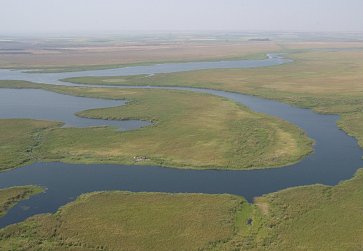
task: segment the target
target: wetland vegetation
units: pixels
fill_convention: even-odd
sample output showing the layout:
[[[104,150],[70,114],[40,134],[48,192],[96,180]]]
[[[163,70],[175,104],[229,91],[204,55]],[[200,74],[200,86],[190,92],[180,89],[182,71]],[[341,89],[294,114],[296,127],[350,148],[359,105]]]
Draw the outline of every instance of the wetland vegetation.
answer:
[[[172,250],[176,249],[183,250],[196,250],[212,243],[227,240],[235,231],[236,213],[240,214],[241,208],[249,206],[242,198],[230,195],[175,194],[143,193],[113,192],[97,192],[83,195],[75,201],[63,207],[55,214],[39,215],[19,224],[10,226],[0,231],[0,247],[11,250],[37,250],[41,249],[50,250],[158,250]],[[89,221],[93,222],[92,232],[89,228]]]
[[[98,192],[83,195],[54,214],[37,215],[21,223],[9,226],[0,230],[0,246],[5,250],[120,250],[170,250],[177,246],[181,250],[361,250],[363,246],[362,218],[363,174],[360,169],[354,178],[333,187],[318,185],[291,188],[256,198],[253,204],[249,204],[241,197],[230,195],[175,194],[154,193]],[[280,120],[255,113],[230,101],[209,95],[169,90],[117,90],[102,88],[58,87],[13,81],[1,81],[1,87],[16,88],[40,88],[73,95],[130,100],[127,106],[84,111],[80,112],[79,116],[109,119],[146,119],[154,122],[155,126],[128,132],[116,132],[110,128],[60,128],[56,122],[21,120],[1,120],[0,127],[8,132],[0,137],[1,145],[8,153],[1,161],[3,168],[13,167],[35,160],[56,160],[78,162],[110,162],[135,163],[134,156],[139,156],[142,163],[205,168],[212,166],[241,168],[240,163],[249,163],[244,168],[263,166],[272,162],[284,164],[298,159],[311,150],[311,141],[297,128]],[[292,64],[255,69],[208,70],[147,76],[87,78],[67,79],[72,82],[90,84],[185,86],[240,92],[278,100],[324,113],[340,114],[339,126],[358,140],[363,147],[363,91],[361,83],[363,79],[363,55],[361,50],[336,49],[337,43],[333,51],[311,50],[312,44],[290,44],[283,47],[291,52],[288,56],[295,60]],[[212,136],[215,140],[207,145],[205,139]],[[87,230],[91,221],[95,223],[93,231]],[[175,135],[193,135],[189,138],[181,139]],[[120,146],[120,142],[127,145],[128,153]],[[21,153],[18,159],[12,154],[15,150]],[[12,139],[8,134],[12,134],[13,127],[17,132]],[[276,154],[277,148],[282,149],[282,155]],[[187,160],[181,159],[182,155],[191,157]],[[296,142],[294,144],[275,143],[282,142]],[[259,146],[245,148],[236,146]],[[223,123],[216,118],[222,116]],[[288,157],[285,153],[295,153]]]
[[[242,106],[226,99],[206,94],[200,94],[187,91],[139,89],[124,89],[65,87],[45,85],[32,85],[28,83],[1,81],[1,86],[16,88],[26,87],[43,88],[65,94],[110,99],[125,99],[130,101],[125,106],[97,109],[79,112],[78,116],[92,118],[120,120],[127,119],[139,119],[152,121],[155,125],[136,130],[123,132],[119,132],[112,128],[99,127],[91,128],[61,128],[57,127],[55,122],[40,122],[17,120],[7,120],[1,121],[8,132],[1,137],[3,147],[13,154],[2,156],[2,169],[14,167],[22,163],[37,160],[76,162],[88,163],[92,162],[155,165],[194,168],[244,169],[249,168],[276,167],[296,162],[312,150],[312,142],[302,130],[282,120],[253,112]],[[15,157],[13,149],[23,150],[23,159]],[[17,134],[10,131],[16,130]],[[14,140],[7,138],[12,136]]]
[[[20,186],[18,187],[13,187],[2,189],[0,189],[0,217],[1,217],[7,213],[7,211],[17,203],[22,200],[24,200],[30,197],[39,193],[44,192],[44,189],[40,187],[36,186]],[[1,250],[1,246],[0,244],[0,248]]]
[[[317,185],[288,189],[257,198],[254,204],[249,204],[241,197],[229,195],[178,194],[113,192],[97,192],[83,195],[75,201],[61,208],[54,214],[47,214],[34,216],[23,222],[0,229],[0,246],[5,250],[171,250],[175,249],[182,250],[329,250],[359,250],[363,247],[361,221],[361,216],[363,189],[363,174],[361,169],[355,177],[334,187]],[[88,229],[92,221],[92,232]]]
[[[301,43],[285,45],[285,49],[290,52],[287,57],[294,59],[294,63],[270,67],[249,69],[205,70],[189,72],[158,74],[152,76],[98,77],[75,78],[64,80],[76,83],[98,84],[113,85],[144,85],[167,86],[183,86],[216,89],[260,96],[265,98],[274,99],[302,107],[312,109],[318,112],[341,115],[339,126],[349,134],[357,138],[363,147],[363,126],[362,122],[363,112],[363,89],[362,85],[363,77],[363,50],[359,50],[359,44],[353,43],[350,50],[347,44],[332,44],[318,45]],[[325,46],[325,50],[318,47]],[[314,50],[310,47],[319,48]]]
[[[357,138],[360,146],[363,146],[363,102],[362,76],[363,63],[361,50],[348,50],[342,49],[326,50],[305,50],[309,45],[301,45],[298,51],[290,53],[289,57],[294,59],[294,63],[266,68],[252,69],[209,70],[192,72],[161,74],[145,77],[145,76],[73,79],[72,82],[92,84],[148,85],[167,86],[188,86],[202,88],[208,88],[245,93],[278,100],[302,107],[313,109],[321,113],[340,114],[338,125],[349,134]],[[229,241],[216,247],[215,250],[356,250],[363,248],[361,226],[362,218],[359,212],[362,207],[361,203],[363,196],[360,189],[363,172],[359,171],[356,177],[333,187],[319,186],[321,185],[293,188],[267,195],[256,199],[250,210],[251,225],[247,225]]]

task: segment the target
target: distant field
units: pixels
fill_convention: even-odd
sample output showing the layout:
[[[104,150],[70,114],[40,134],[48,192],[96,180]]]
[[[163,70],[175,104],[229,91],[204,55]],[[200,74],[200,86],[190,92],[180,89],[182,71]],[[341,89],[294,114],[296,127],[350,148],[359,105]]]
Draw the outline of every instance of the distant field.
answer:
[[[60,41],[53,41],[46,43],[43,41],[36,41],[32,43],[19,41],[18,43],[7,43],[6,47],[0,41],[0,68],[22,68],[35,69],[39,68],[49,71],[69,71],[91,69],[120,67],[129,65],[168,62],[194,61],[205,60],[214,60],[240,58],[264,58],[266,53],[280,50],[280,46],[272,42],[264,42],[242,41],[236,42],[214,41],[165,41],[161,42],[145,41],[128,42],[122,41],[112,41],[105,43],[97,43],[86,41],[74,41],[67,43]],[[2,47],[7,48],[2,51]]]
[[[35,216],[23,222],[0,230],[0,246],[5,250],[133,250],[274,250],[278,251],[303,250],[361,250],[363,246],[362,212],[363,204],[363,173],[361,169],[354,179],[332,187],[317,185],[289,189],[257,198],[255,204],[250,205],[240,197],[228,195],[176,194],[152,193],[105,192],[99,192],[83,195],[75,201],[61,208],[57,213]]]
[[[272,167],[280,166],[298,161],[312,150],[312,142],[302,130],[282,120],[253,112],[244,107],[233,102],[216,96],[185,91],[138,89],[133,90],[88,88],[60,87],[43,85],[33,85],[33,87],[41,87],[58,92],[82,96],[131,100],[126,106],[83,111],[77,115],[86,117],[108,119],[140,119],[153,121],[154,125],[136,130],[125,132],[118,132],[111,128],[58,128],[55,123],[17,120],[0,120],[0,125],[7,133],[0,138],[3,147],[9,154],[0,156],[2,169],[14,167],[20,164],[36,160],[45,160],[90,163],[100,162],[105,163],[140,164],[144,165],[149,164],[177,167],[192,168],[205,168],[238,169]],[[23,87],[32,85],[20,82],[2,81],[1,86]]]

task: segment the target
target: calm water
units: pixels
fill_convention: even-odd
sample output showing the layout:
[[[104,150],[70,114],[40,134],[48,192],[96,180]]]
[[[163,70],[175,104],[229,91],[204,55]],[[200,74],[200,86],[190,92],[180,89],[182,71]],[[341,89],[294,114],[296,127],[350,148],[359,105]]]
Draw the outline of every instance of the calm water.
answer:
[[[75,113],[88,109],[92,109],[124,105],[125,101],[108,100],[91,98],[78,97],[60,94],[43,90],[31,89],[0,89],[0,118],[22,118],[58,121],[63,122],[65,127],[77,127],[100,126],[112,126],[117,128],[120,130],[128,130],[140,128],[152,124],[148,121],[130,120],[121,121],[111,120],[106,120],[82,118],[75,115]]]
[[[179,72],[195,70],[212,69],[239,68],[251,68],[272,66],[291,62],[291,60],[284,58],[278,54],[268,54],[266,59],[260,60],[240,60],[226,61],[204,62],[175,63],[159,64],[143,66],[137,66],[100,70],[84,71],[76,72],[54,73],[30,73],[30,74],[20,70],[10,70],[0,69],[0,80],[22,80],[42,83],[67,84],[58,80],[71,77],[94,76],[121,76],[145,74],[153,74],[162,73]]]
[[[0,187],[6,187],[20,185],[36,184],[47,187],[46,193],[40,194],[18,204],[5,216],[0,219],[0,227],[21,221],[34,214],[56,211],[59,207],[73,200],[82,193],[101,190],[157,191],[164,192],[228,193],[242,195],[250,201],[256,196],[295,186],[320,183],[321,184],[334,185],[343,180],[351,178],[359,167],[363,166],[361,157],[363,153],[355,140],[336,127],[337,116],[316,114],[310,110],[297,108],[277,102],[239,94],[212,90],[185,88],[173,88],[205,92],[228,98],[245,105],[258,112],[266,113],[286,120],[304,129],[307,134],[315,140],[314,152],[297,164],[282,168],[242,171],[200,170],[181,170],[150,166],[102,165],[104,164],[84,165],[57,163],[37,163],[24,167],[0,173]],[[87,99],[92,102],[84,101],[82,108],[75,110],[90,109],[87,105],[96,106],[112,106],[121,104],[121,101],[109,101],[112,103],[92,103],[96,102],[110,102],[96,99]],[[49,95],[60,95],[43,91],[43,105],[47,101],[52,101]],[[59,120],[66,121],[72,117],[73,112],[62,114]],[[27,95],[28,90],[11,90],[20,95]],[[15,107],[22,106],[23,102],[20,98],[14,100]],[[84,99],[61,95],[57,98]],[[14,114],[9,107],[2,114]],[[93,77],[99,71],[93,71]]]

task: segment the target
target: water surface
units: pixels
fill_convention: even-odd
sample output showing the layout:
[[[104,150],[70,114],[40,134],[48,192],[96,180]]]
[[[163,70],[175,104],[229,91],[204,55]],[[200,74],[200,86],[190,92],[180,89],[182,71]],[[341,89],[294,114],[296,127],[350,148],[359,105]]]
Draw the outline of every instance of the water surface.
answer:
[[[43,120],[47,120],[63,122],[65,127],[78,127],[101,126],[111,126],[115,127],[119,130],[130,130],[151,125],[151,123],[147,121],[135,120],[107,120],[83,118],[75,115],[75,113],[85,110],[92,109],[125,105],[127,101],[117,100],[110,100],[90,98],[70,96],[56,93],[39,89],[0,89],[0,118],[7,118],[12,119],[21,118]]]
[[[247,60],[213,61],[197,62],[175,63],[166,63],[142,66],[134,66],[111,69],[98,70],[94,70],[74,72],[48,73],[30,73],[23,70],[16,70],[0,69],[0,80],[22,80],[35,82],[39,83],[58,84],[66,85],[66,83],[59,81],[61,79],[74,77],[95,76],[127,76],[132,75],[166,73],[189,71],[196,70],[215,69],[238,68],[251,68],[264,67],[278,65],[292,62],[292,60],[286,59],[279,54],[268,54],[266,59],[258,60]]]
[[[190,170],[173,169],[154,166],[141,166],[89,164],[37,163],[24,167],[0,173],[0,187],[35,184],[47,187],[46,193],[40,194],[18,204],[6,215],[0,219],[0,227],[21,221],[32,215],[47,212],[54,212],[61,206],[73,200],[82,193],[103,190],[117,190],[163,192],[227,193],[241,195],[251,202],[254,197],[290,187],[313,184],[335,185],[341,181],[351,178],[359,167],[363,167],[362,152],[355,139],[347,135],[336,126],[338,116],[317,114],[309,110],[295,107],[273,101],[250,96],[227,92],[203,89],[185,88],[172,88],[212,94],[228,98],[245,105],[255,111],[264,113],[284,119],[300,127],[315,141],[314,152],[298,163],[287,167],[270,169],[237,171],[225,170]],[[87,76],[90,72],[69,73],[49,75],[36,81],[32,77],[39,75],[14,72],[23,76],[33,76],[26,80],[41,82],[49,80],[51,84],[61,84],[58,80],[68,74]],[[82,101],[84,106],[75,108],[77,111],[100,105],[100,106],[119,105],[121,101],[111,101],[116,103],[96,103],[110,101],[104,101],[89,99],[90,103]],[[44,91],[41,106],[51,105],[53,93]],[[169,70],[174,64],[164,64],[150,67],[156,67],[152,73]],[[140,68],[129,68],[125,74],[140,74]],[[19,98],[14,98],[11,102],[22,109],[23,101]],[[72,112],[62,114],[60,120],[67,121],[73,116]],[[14,114],[10,109],[1,109],[4,117]],[[109,72],[99,71],[92,71],[92,76],[100,76]],[[18,90],[11,90],[20,95],[29,95]],[[84,98],[69,97],[75,101]],[[0,70],[0,78],[6,78],[6,74],[2,76]],[[40,112],[41,116],[49,113]],[[52,117],[41,117],[45,120]]]

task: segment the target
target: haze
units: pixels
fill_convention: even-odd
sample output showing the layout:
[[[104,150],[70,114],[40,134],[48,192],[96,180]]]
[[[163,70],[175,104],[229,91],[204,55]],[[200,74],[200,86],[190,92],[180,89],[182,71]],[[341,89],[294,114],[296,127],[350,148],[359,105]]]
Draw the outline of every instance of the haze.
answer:
[[[359,0],[273,0],[218,0],[133,0],[42,0],[0,0],[0,34],[17,33],[35,33],[90,32],[133,31],[167,31],[220,30],[258,31],[293,31],[358,32],[363,31],[363,1]]]

